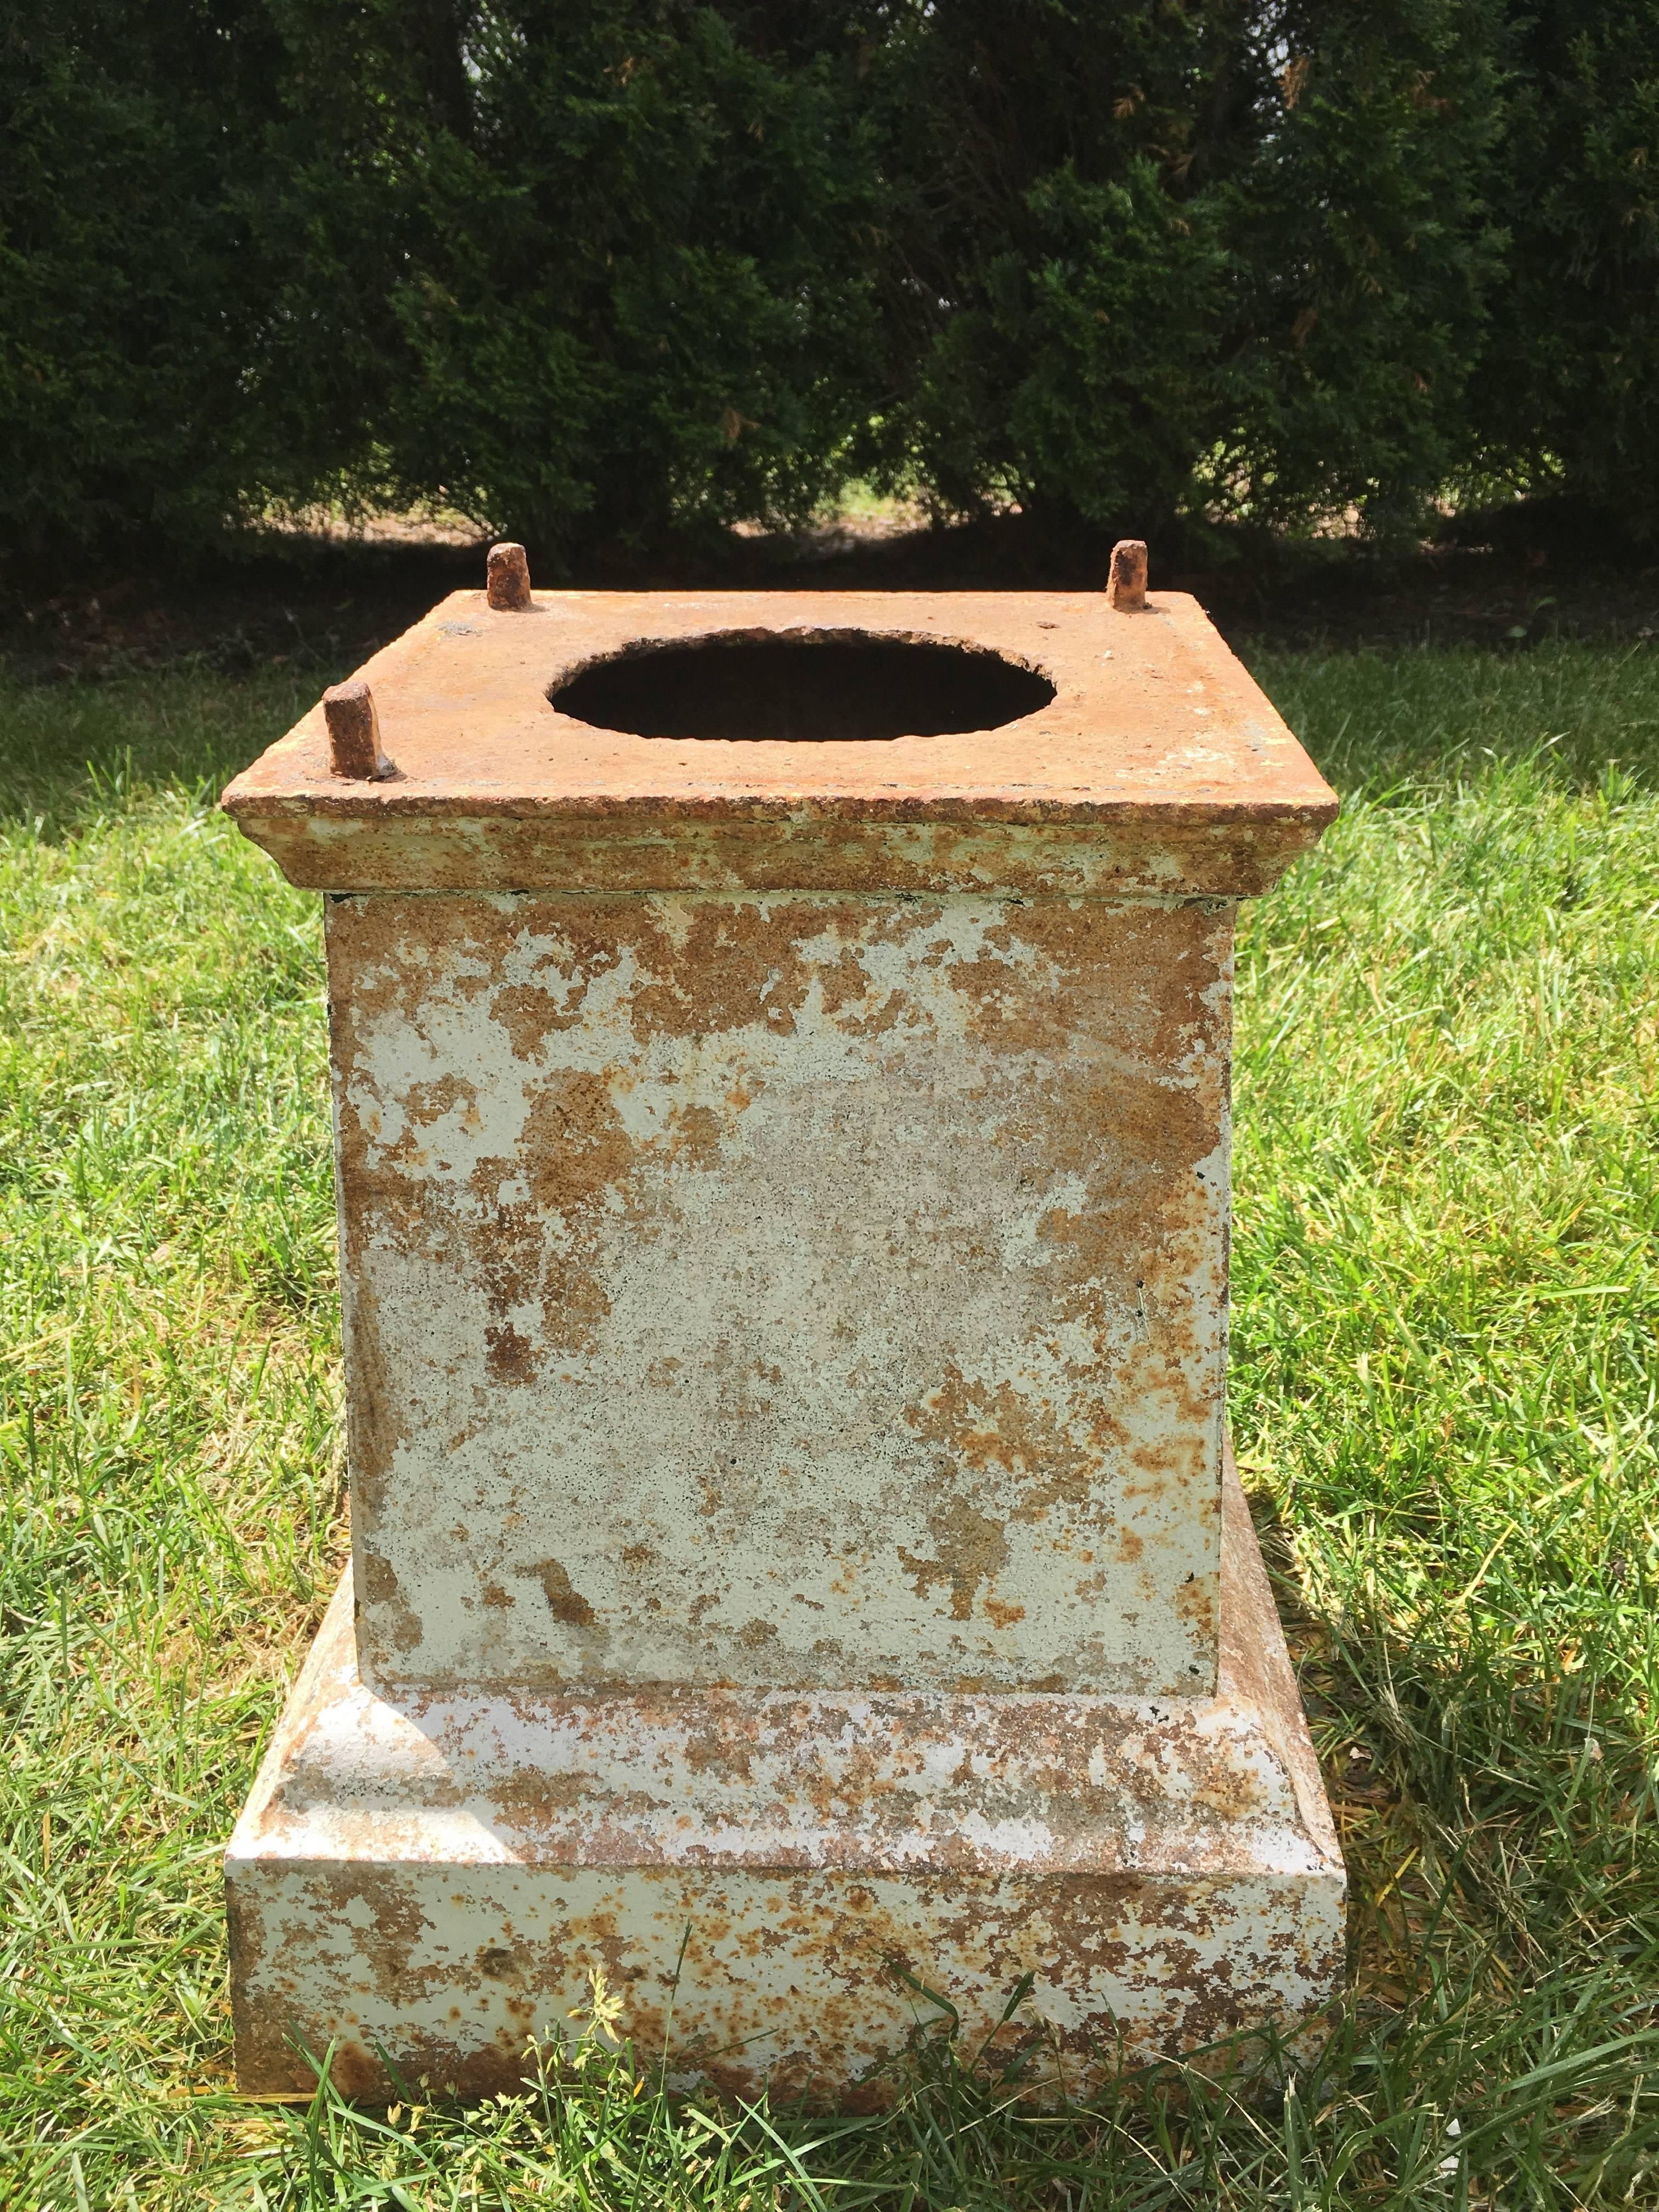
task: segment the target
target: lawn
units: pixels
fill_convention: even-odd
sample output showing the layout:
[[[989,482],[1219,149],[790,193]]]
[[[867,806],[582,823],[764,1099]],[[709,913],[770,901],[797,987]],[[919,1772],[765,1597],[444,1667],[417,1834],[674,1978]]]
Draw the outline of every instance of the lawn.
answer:
[[[213,811],[218,782],[284,726],[334,670],[165,673],[0,693],[0,1437],[6,1522],[1,1569],[0,2206],[645,2205],[976,2207],[1638,2206],[1659,2203],[1659,1477],[1654,1443],[1659,1371],[1659,651],[1556,644],[1514,653],[1261,656],[1257,672],[1347,802],[1323,848],[1247,918],[1241,950],[1233,1423],[1354,1875],[1351,2001],[1292,2047],[1247,2050],[1218,2080],[1176,2069],[1129,2079],[1091,2111],[1028,2114],[934,2023],[921,2031],[892,2116],[842,2124],[665,2100],[595,2027],[525,2097],[472,2112],[239,2101],[230,2081],[217,1855],[344,1552],[319,912]]]

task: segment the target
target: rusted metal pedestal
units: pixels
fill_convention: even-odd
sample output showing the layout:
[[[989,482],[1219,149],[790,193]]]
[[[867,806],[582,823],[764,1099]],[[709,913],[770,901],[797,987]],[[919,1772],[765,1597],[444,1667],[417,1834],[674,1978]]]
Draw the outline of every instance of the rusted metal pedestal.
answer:
[[[515,2082],[529,2034],[560,2022],[602,1965],[643,2052],[669,2042],[678,2072],[856,2100],[907,2033],[921,1982],[986,2034],[1024,1974],[1035,1979],[1003,2040],[1045,2035],[1072,2075],[1319,2006],[1339,1978],[1343,1870],[1249,1518],[1224,1460],[1231,956],[1235,901],[1265,890],[1335,811],[1333,795],[1190,599],[1141,592],[1132,558],[1103,595],[623,595],[498,590],[453,595],[235,781],[224,803],[295,882],[325,891],[355,1557],[263,1768],[228,1855],[239,2079],[251,2091],[307,2084],[297,2036],[355,2093],[386,2087],[382,2062],[476,2093]]]

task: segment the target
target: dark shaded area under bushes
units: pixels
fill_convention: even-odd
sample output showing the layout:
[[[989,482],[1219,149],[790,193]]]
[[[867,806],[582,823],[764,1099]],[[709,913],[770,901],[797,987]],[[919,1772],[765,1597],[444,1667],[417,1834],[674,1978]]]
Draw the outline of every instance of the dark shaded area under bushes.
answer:
[[[1659,550],[1589,536],[1583,516],[1557,501],[1534,501],[1468,520],[1458,538],[1396,550],[1350,539],[1299,544],[1259,536],[1223,545],[1226,559],[1199,560],[1153,539],[1152,586],[1194,591],[1235,645],[1382,649],[1467,643],[1518,653],[1553,637],[1640,641],[1659,635]],[[483,587],[484,544],[356,541],[264,534],[243,539],[237,557],[179,561],[167,568],[111,564],[0,614],[0,659],[23,680],[49,683],[196,662],[229,672],[276,666],[325,684],[399,634],[447,592]],[[1025,516],[1006,514],[950,526],[904,528],[846,518],[793,533],[740,534],[636,549],[612,542],[577,549],[567,580],[587,588],[1102,589],[1111,543],[1103,531],[1046,529]]]

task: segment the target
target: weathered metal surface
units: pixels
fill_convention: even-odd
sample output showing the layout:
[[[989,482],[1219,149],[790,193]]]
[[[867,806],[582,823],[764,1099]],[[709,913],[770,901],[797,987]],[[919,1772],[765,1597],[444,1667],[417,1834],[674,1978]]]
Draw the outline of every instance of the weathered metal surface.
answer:
[[[1178,2046],[1319,2004],[1338,1977],[1342,1873],[1247,1517],[1222,1482],[1233,902],[1270,884],[1334,811],[1334,797],[1190,600],[1058,596],[538,594],[511,613],[459,594],[366,669],[397,769],[380,783],[331,776],[322,717],[313,714],[233,786],[225,803],[297,881],[325,887],[356,1595],[337,1601],[229,1852],[239,2074],[250,2089],[304,2082],[295,2029],[352,2089],[384,2087],[374,2052],[474,2092],[514,2081],[527,2033],[560,2020],[603,1964],[645,2050],[663,2039],[675,1959],[673,2063],[737,2087],[854,2095],[909,2023],[905,1972],[945,1994],[982,2035],[1022,1973],[1066,2064]],[[731,702],[733,738],[629,736],[558,712],[549,690],[641,729],[706,727],[726,678],[647,648],[713,637],[767,678]],[[918,720],[938,736],[823,737],[862,698],[872,732]],[[893,639],[934,648],[896,672]]]
[[[1003,894],[1249,895],[1267,889],[1334,816],[1337,802],[1274,710],[1186,594],[1152,592],[1141,613],[1114,612],[1103,593],[537,593],[531,614],[492,611],[482,592],[460,592],[364,665],[399,774],[385,784],[348,786],[330,775],[321,712],[314,711],[229,787],[225,805],[295,882],[326,890],[458,889],[988,890]],[[581,668],[653,641],[747,635],[807,637],[829,632],[963,643],[1040,672],[1056,687],[1050,706],[992,731],[805,744],[653,738],[594,728],[556,711],[547,695]]]
[[[331,771],[337,777],[359,781],[383,779],[392,774],[394,767],[381,748],[375,704],[369,686],[359,679],[332,687],[323,695],[323,706],[328,735]]]
[[[1223,1671],[1214,1698],[1169,1700],[703,1691],[623,1698],[375,1698],[358,1675],[343,1587],[229,1849],[239,2078],[253,2092],[309,2085],[291,2035],[319,2051],[337,2039],[335,2079],[354,2094],[387,2090],[377,2045],[410,2078],[483,2094],[518,2081],[528,2036],[556,2034],[595,1967],[605,1969],[643,2058],[667,2048],[676,2075],[844,2100],[880,2095],[866,2077],[902,2046],[916,2002],[896,1967],[957,2005],[969,2046],[991,2031],[1020,1976],[1036,1975],[1031,1999],[1000,2039],[1050,2042],[1076,2088],[1125,2056],[1183,2050],[1267,2018],[1294,2018],[1326,1999],[1341,1971],[1343,1869],[1246,1510],[1230,1481]]]
[[[1146,609],[1148,571],[1148,549],[1144,540],[1122,540],[1114,546],[1110,562],[1107,592],[1108,605],[1118,611],[1136,612]]]
[[[526,612],[534,606],[526,550],[521,544],[504,541],[490,546],[487,560],[486,601],[492,611]]]
[[[343,896],[328,913],[360,1635],[365,1672],[380,1685],[701,1682],[1182,1693],[1213,1686],[1224,1320],[1231,908],[976,899],[565,898]]]

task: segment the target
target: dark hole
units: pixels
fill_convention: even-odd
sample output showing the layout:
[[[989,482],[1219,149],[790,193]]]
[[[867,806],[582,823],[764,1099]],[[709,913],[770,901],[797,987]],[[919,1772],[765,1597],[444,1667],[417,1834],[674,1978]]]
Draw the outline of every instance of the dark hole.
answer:
[[[816,638],[781,639],[742,635],[647,648],[588,668],[550,696],[560,712],[590,725],[653,738],[808,740],[881,739],[994,728],[1030,714],[1052,702],[1054,688],[1044,678],[988,650],[831,633]]]

